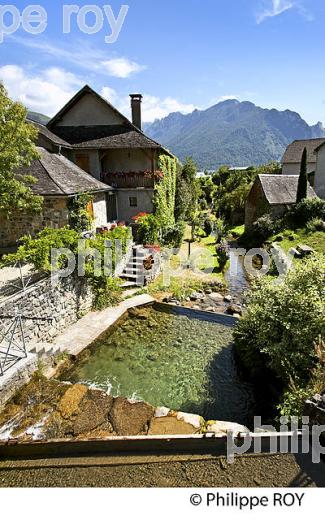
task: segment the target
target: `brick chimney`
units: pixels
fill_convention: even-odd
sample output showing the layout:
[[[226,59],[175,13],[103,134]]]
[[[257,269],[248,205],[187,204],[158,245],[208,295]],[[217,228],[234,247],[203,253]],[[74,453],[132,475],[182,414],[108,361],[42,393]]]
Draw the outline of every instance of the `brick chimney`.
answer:
[[[140,94],[131,94],[130,96],[131,100],[132,118],[132,124],[141,130],[142,129],[141,112],[141,105],[143,96]]]

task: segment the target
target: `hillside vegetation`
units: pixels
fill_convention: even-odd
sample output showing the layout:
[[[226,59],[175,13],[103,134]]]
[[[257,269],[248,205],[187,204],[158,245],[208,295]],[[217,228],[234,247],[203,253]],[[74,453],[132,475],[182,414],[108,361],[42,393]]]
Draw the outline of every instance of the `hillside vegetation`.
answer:
[[[202,111],[196,110],[190,114],[173,113],[163,119],[155,121],[152,125],[146,125],[145,129],[149,136],[166,146],[183,161],[187,156],[191,156],[201,169],[216,169],[222,165],[241,166],[259,165],[280,160],[288,144],[296,139],[303,139],[323,137],[325,132],[321,123],[310,127],[297,113],[288,110],[283,111],[264,109],[257,106],[250,102],[240,102],[236,100],[227,100]]]

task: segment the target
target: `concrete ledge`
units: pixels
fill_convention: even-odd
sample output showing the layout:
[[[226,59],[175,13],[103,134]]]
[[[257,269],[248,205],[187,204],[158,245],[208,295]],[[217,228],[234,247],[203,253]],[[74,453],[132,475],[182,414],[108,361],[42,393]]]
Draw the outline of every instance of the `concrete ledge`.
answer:
[[[91,312],[66,329],[64,333],[58,336],[52,345],[59,347],[61,351],[73,355],[77,355],[90,345],[110,327],[115,323],[131,308],[149,304],[156,302],[153,298],[147,294],[143,294],[126,300],[115,307],[110,307],[103,310],[104,311]]]

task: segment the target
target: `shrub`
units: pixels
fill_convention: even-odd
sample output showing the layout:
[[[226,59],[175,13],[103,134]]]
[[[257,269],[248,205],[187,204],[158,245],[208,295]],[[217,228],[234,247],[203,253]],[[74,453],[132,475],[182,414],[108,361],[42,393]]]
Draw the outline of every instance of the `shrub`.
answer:
[[[273,235],[278,232],[281,226],[280,221],[275,222],[269,214],[265,214],[253,223],[252,227],[242,236],[241,241],[248,245],[250,247],[255,247],[260,246],[269,238]]]
[[[320,335],[325,336],[325,255],[316,255],[296,265],[283,280],[275,280],[264,277],[255,282],[253,290],[249,294],[247,311],[234,332],[236,349],[245,367],[252,376],[257,375],[263,364],[270,368],[285,384],[293,380],[298,388],[310,375],[310,371],[315,365],[317,358],[315,354],[314,343]]]
[[[37,271],[48,273],[51,272],[51,253],[52,249],[69,248],[73,253],[77,253],[78,241],[80,237],[78,232],[67,227],[56,229],[46,228],[43,230],[34,238],[29,235],[21,238],[22,245],[18,248],[17,253],[6,255],[2,261],[2,265],[12,265],[18,262],[22,264],[33,264]],[[58,259],[58,264],[56,267],[63,267],[62,260]]]
[[[138,229],[138,241],[143,244],[157,244],[158,240],[160,228],[159,222],[155,215],[149,214],[141,216],[137,219]]]
[[[93,200],[93,196],[88,193],[80,193],[69,199],[68,203],[69,215],[69,219],[70,227],[75,230],[80,232],[90,230],[93,220],[93,215],[89,212],[88,207],[89,204],[92,204]]]
[[[223,241],[219,244],[217,245],[216,250],[219,265],[220,269],[224,269],[229,259],[229,247],[227,241]]]
[[[298,228],[305,227],[310,220],[317,219],[325,220],[325,201],[317,197],[312,198],[306,198],[289,210],[285,218],[285,220],[289,227]]]
[[[313,218],[313,219],[308,222],[307,221],[306,227],[307,231],[311,232],[324,231],[325,231],[325,224],[323,220],[319,218]]]
[[[207,237],[211,235],[213,230],[213,223],[211,219],[210,218],[206,218],[204,222],[203,227],[205,234]]]
[[[181,245],[184,237],[186,224],[184,223],[186,222],[179,222],[172,227],[168,227],[163,233],[161,243],[162,241],[162,245],[169,246],[175,248],[179,248]]]

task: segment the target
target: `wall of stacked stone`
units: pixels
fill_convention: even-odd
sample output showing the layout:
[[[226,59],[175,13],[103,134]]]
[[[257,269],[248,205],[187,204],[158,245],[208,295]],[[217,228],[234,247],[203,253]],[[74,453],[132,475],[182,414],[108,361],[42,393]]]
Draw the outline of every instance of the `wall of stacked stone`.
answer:
[[[45,198],[44,201],[43,211],[39,214],[31,215],[27,213],[23,213],[19,215],[15,215],[15,218],[8,219],[3,215],[0,214],[0,249],[15,246],[20,237],[28,234],[35,235],[46,227],[56,228],[60,228],[68,225],[69,219],[69,215],[67,207],[67,197],[61,197],[59,198]]]
[[[0,323],[2,331],[9,326],[12,321],[10,317],[19,314],[23,316],[24,332],[25,336],[28,343],[45,342],[50,342],[59,334],[85,314],[91,310],[93,297],[91,289],[84,278],[73,276],[69,276],[71,277],[59,279],[56,285],[52,283],[51,278],[47,278],[30,287],[24,292],[19,293],[11,297],[0,304]]]

